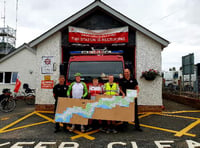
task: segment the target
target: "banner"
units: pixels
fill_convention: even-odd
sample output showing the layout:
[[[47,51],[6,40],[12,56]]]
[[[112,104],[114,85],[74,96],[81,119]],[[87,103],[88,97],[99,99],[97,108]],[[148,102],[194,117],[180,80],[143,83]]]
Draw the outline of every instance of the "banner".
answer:
[[[81,43],[102,44],[120,43],[127,43],[128,41],[128,26],[124,27],[117,28],[104,30],[90,30],[82,28],[75,27],[69,26],[69,42],[74,43]]]

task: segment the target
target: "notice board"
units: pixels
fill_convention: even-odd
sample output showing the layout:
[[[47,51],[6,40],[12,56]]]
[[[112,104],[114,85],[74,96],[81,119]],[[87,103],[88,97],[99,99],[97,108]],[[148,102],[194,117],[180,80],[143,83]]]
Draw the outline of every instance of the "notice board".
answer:
[[[87,125],[88,123],[88,119],[110,120],[119,121],[125,121],[130,122],[134,121],[135,117],[135,107],[134,100],[137,96],[137,94],[135,90],[129,90],[129,93],[127,90],[128,95],[123,98],[122,96],[118,96],[98,95],[95,100],[80,99],[66,98],[58,98],[58,102],[55,116],[55,120],[56,122],[60,122],[74,124],[78,124]]]

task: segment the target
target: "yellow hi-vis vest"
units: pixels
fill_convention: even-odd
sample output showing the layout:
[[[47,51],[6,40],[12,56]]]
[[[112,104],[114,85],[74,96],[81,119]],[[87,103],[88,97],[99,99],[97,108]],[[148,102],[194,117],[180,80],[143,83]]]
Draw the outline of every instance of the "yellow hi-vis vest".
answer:
[[[109,82],[108,82],[104,84],[104,87],[106,95],[116,95],[118,92],[119,88],[117,83],[113,83],[112,86],[113,87],[111,87]]]

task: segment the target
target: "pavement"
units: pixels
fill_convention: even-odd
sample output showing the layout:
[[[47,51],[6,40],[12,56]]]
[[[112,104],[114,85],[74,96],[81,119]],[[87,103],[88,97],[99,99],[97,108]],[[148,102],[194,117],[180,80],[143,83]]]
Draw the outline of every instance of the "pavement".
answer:
[[[109,134],[103,133],[98,130],[94,130],[89,132],[83,133],[77,130],[72,133],[62,131],[58,133],[54,134],[54,123],[53,116],[52,112],[34,112],[34,106],[27,105],[22,101],[18,101],[15,111],[8,113],[0,113],[0,147],[7,148],[11,147],[14,148],[19,148],[19,146],[29,148],[60,148],[65,147],[96,148],[157,148],[165,147],[190,148],[195,148],[200,147],[200,110],[167,100],[163,100],[165,109],[162,113],[155,113],[149,112],[140,114],[140,125],[144,132],[134,131],[134,123],[130,123],[127,129],[116,134]]]

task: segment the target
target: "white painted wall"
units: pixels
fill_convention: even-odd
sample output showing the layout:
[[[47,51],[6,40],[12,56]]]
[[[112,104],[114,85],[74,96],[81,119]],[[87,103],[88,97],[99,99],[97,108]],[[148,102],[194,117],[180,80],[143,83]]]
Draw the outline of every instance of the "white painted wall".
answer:
[[[143,78],[140,78],[143,71],[145,71],[153,68],[154,69],[159,71],[160,73],[161,71],[161,45],[143,34],[137,31],[136,34],[136,75],[139,85],[140,89],[140,93],[138,99],[138,104],[141,105],[163,105],[162,100],[162,79],[161,77],[157,77],[156,79],[152,81],[148,81]]]
[[[52,89],[41,89],[41,80],[45,80],[44,79],[45,74],[41,74],[41,66],[42,56],[55,56],[56,69],[57,70],[52,73],[54,74],[46,74],[51,76],[51,80],[55,80],[54,81],[56,84],[59,76],[59,66],[61,62],[61,34],[62,33],[58,32],[56,33],[47,39],[45,40],[37,46],[36,65],[36,72],[37,70],[36,77],[36,98],[36,104],[54,104],[54,101]]]
[[[22,89],[23,82],[24,83],[28,83],[31,89],[32,88],[36,88],[35,76],[36,72],[35,70],[36,60],[36,55],[32,52],[26,49],[24,49],[22,50],[11,57],[0,63],[0,72],[18,72],[21,80],[22,84],[20,89]],[[12,92],[14,90],[15,84],[0,84],[0,95],[1,93],[3,88],[10,88]],[[31,73],[30,75],[30,71],[33,71],[32,75]]]

